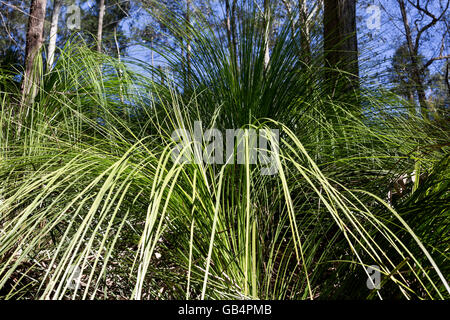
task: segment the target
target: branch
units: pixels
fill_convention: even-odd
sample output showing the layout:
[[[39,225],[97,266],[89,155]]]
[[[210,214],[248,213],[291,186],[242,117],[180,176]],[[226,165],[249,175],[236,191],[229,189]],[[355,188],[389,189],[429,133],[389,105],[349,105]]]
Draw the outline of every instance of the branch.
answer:
[[[443,55],[445,46],[445,41],[447,33],[447,31],[443,34],[442,41],[442,42],[439,55],[438,57],[432,58],[425,63],[421,69],[421,71],[423,71],[435,61],[440,60],[449,59],[450,57],[449,55],[445,56]]]
[[[427,9],[428,5],[428,1],[425,8],[421,7],[419,1],[420,0],[418,0],[416,4],[414,4],[411,0],[407,0],[408,2],[409,3],[418,10],[422,12],[427,15],[434,20],[440,20],[443,16],[447,10],[449,6],[450,0],[447,0],[447,4],[445,9],[444,10],[438,18]]]
[[[426,7],[424,8],[420,6],[419,0],[417,0],[416,4],[414,4],[411,0],[407,0],[408,2],[409,3],[419,11],[430,17],[433,20],[421,29],[418,29],[418,31],[415,42],[414,47],[414,53],[417,54],[420,40],[422,34],[427,30],[433,26],[439,21],[440,21],[446,12],[449,6],[450,2],[450,0],[447,0],[447,3],[445,8],[442,12],[439,17],[437,17],[427,9],[428,3],[428,1]]]
[[[431,65],[434,61],[441,60],[449,59],[450,57],[450,55],[446,55],[448,56],[441,56],[433,58],[429,60],[428,61],[421,69],[421,71],[425,70],[427,67]]]

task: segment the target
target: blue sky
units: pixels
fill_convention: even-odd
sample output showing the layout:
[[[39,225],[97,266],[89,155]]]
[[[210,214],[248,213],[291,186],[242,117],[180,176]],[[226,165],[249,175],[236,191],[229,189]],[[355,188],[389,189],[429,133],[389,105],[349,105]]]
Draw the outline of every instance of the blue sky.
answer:
[[[398,4],[396,0],[368,0],[357,2],[358,32],[358,38],[361,54],[362,72],[364,72],[366,64],[372,66],[365,71],[384,73],[391,63],[391,59],[397,47],[405,42],[404,30],[402,22],[400,19],[401,15]],[[439,55],[440,39],[441,34],[431,32],[422,38],[429,37],[428,41],[423,41],[421,48],[421,52],[426,58],[430,58]],[[129,48],[127,53],[132,57],[146,61],[150,61],[150,48],[137,45]],[[366,23],[369,18],[373,17],[374,12],[367,12],[368,5],[377,5],[380,9],[380,29],[368,29]],[[138,22],[133,16],[123,22],[123,26],[126,31],[130,20],[139,25],[144,26],[147,21],[145,19],[150,19],[150,15],[144,14],[141,10]],[[217,19],[224,18],[224,9],[216,3],[214,9]],[[436,61],[429,68],[432,73],[439,71],[442,67],[444,61]],[[430,10],[436,10],[439,0],[433,0],[430,6]],[[155,63],[164,65],[164,61],[155,53]],[[408,11],[408,17],[411,24],[415,11]],[[428,23],[427,16],[423,23]]]
[[[401,16],[397,0],[358,0],[357,6],[359,47],[361,54],[362,76],[366,76],[365,71],[385,73],[386,69],[390,66],[390,59],[398,46],[405,42],[405,38],[402,23],[400,19]],[[428,39],[421,44],[421,52],[427,59],[439,55],[440,39],[441,34],[438,32],[430,32],[423,37]],[[126,34],[130,32],[130,24],[143,27],[150,20],[150,15],[143,10],[133,6],[129,19],[124,19],[121,24]],[[366,25],[366,21],[372,15],[365,11],[369,5],[375,5],[380,7],[381,11],[380,13],[381,23],[379,30],[375,29],[369,30]],[[127,53],[130,57],[140,59],[144,61],[150,62],[151,51],[149,47],[140,45],[130,46]],[[87,10],[94,5],[95,0],[75,0],[76,4],[80,5],[83,10]],[[223,18],[224,14],[224,10],[217,0],[213,8],[217,19]],[[443,65],[444,61],[436,61],[429,68],[431,73],[440,71]],[[430,11],[436,12],[440,3],[445,3],[446,0],[430,0]],[[155,52],[154,57],[156,64],[165,64],[159,55]],[[65,8],[63,8],[60,19],[60,26],[64,28]],[[411,25],[414,17],[414,11],[409,11],[408,15]],[[22,8],[27,8],[27,1],[22,1]],[[48,5],[49,11],[53,1],[49,0]],[[430,20],[426,17],[422,23],[426,23]],[[444,54],[448,55],[448,50]],[[447,38],[447,47],[449,38]],[[430,30],[434,31],[435,27]]]

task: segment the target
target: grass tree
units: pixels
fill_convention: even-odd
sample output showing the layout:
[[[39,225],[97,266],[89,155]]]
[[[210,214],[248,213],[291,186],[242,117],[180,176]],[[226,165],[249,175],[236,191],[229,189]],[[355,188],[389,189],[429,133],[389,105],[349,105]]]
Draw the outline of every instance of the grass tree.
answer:
[[[392,298],[446,299],[450,295],[448,253],[449,232],[448,205],[448,148],[449,130],[417,117],[407,117],[407,107],[391,93],[366,89],[355,91],[359,105],[368,107],[357,115],[350,111],[352,102],[335,99],[326,94],[332,84],[321,79],[320,54],[316,52],[311,56],[320,60],[304,69],[295,44],[302,32],[292,35],[289,23],[279,30],[272,47],[269,68],[265,68],[265,34],[255,9],[244,12],[238,40],[239,65],[232,62],[230,50],[208,27],[186,30],[185,16],[168,16],[166,24],[177,37],[188,31],[191,42],[191,91],[183,92],[187,69],[182,66],[184,57],[173,50],[165,49],[168,72],[164,82],[152,79],[153,66],[141,61],[115,58],[94,52],[82,43],[73,42],[65,48],[52,71],[44,75],[35,104],[29,105],[20,132],[15,135],[17,122],[14,114],[7,111],[17,92],[1,92],[0,139],[0,293],[1,298],[70,299],[325,299],[345,298],[366,299]],[[241,163],[216,163],[197,161],[196,154],[208,154],[209,141],[176,140],[173,133],[180,128],[190,136],[203,135],[209,127],[221,131],[243,129],[235,144],[241,151]],[[251,131],[268,132],[279,131],[279,140],[267,134],[268,146],[258,145],[257,150],[272,160],[276,174],[261,174],[264,163],[252,161]],[[379,290],[369,290],[367,285],[371,265],[380,273]],[[406,179],[402,192],[388,199],[396,181]],[[406,175],[415,177],[409,184]]]

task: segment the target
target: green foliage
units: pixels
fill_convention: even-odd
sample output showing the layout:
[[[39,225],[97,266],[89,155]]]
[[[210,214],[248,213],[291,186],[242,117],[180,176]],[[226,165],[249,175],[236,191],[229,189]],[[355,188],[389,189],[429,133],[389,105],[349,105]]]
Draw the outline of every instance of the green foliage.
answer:
[[[0,140],[0,295],[6,299],[89,299],[317,299],[376,298],[449,299],[448,274],[448,182],[448,128],[426,120],[406,115],[400,102],[388,93],[361,90],[357,105],[324,95],[329,84],[321,79],[320,57],[309,67],[301,63],[292,44],[297,35],[289,35],[288,27],[284,28],[273,45],[269,68],[264,68],[262,35],[251,16],[241,25],[238,60],[233,60],[209,30],[182,29],[183,20],[173,16],[173,32],[187,32],[192,40],[191,69],[187,68],[183,57],[168,50],[162,53],[169,59],[172,73],[166,73],[164,81],[154,81],[147,75],[157,71],[149,65],[138,61],[118,61],[73,42],[64,49],[54,68],[42,79],[40,91],[33,104],[18,113],[17,91],[1,92]],[[280,153],[274,153],[278,175],[266,176],[260,174],[261,166],[250,163],[248,155],[244,164],[177,164],[171,157],[173,131],[181,127],[191,131],[195,120],[202,120],[205,128],[280,128]],[[377,264],[382,275],[381,290],[368,290],[366,268]],[[390,206],[386,201],[387,193],[395,189],[398,180],[414,171],[415,183],[406,185]],[[74,270],[81,271],[80,281],[73,281]],[[248,140],[244,137],[244,154],[249,155]],[[184,151],[192,150],[192,145],[184,144]],[[137,69],[151,72],[136,73]]]

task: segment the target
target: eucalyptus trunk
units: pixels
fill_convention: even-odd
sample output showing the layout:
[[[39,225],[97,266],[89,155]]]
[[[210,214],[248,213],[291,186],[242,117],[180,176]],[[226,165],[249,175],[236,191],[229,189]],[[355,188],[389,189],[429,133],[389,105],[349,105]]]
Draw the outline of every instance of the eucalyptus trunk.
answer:
[[[186,17],[187,29],[188,27],[187,33],[188,35],[186,40],[187,44],[186,50],[187,74],[187,83],[190,88],[191,61],[191,47],[190,32],[189,28],[191,27],[190,22],[190,12],[191,0],[186,0]]]
[[[311,57],[310,38],[310,34],[308,18],[308,9],[307,5],[306,0],[299,0],[299,19],[301,35],[300,42],[302,59],[303,59],[305,63],[310,64],[311,62]]]
[[[25,63],[25,70],[22,85],[22,102],[27,98],[33,101],[37,93],[37,89],[39,82],[40,75],[35,64],[35,60],[43,44],[44,21],[45,19],[47,0],[32,0],[30,7],[28,24],[26,36]]]
[[[102,42],[103,26],[105,10],[105,0],[100,0],[99,7],[98,23],[97,38],[97,52],[102,52]]]
[[[62,4],[62,0],[54,0],[54,4],[51,21],[50,35],[49,39],[48,52],[47,66],[47,70],[51,70],[53,66],[56,44],[58,28],[58,21]]]
[[[334,83],[334,88],[339,87],[340,91],[357,90],[359,86],[358,48],[357,44],[356,23],[356,0],[324,0],[324,48],[325,64],[328,69],[325,74],[327,79]],[[333,89],[334,93],[338,91]]]
[[[264,0],[264,66],[267,70],[270,60],[270,18],[271,14],[270,9],[270,1],[268,0]]]

